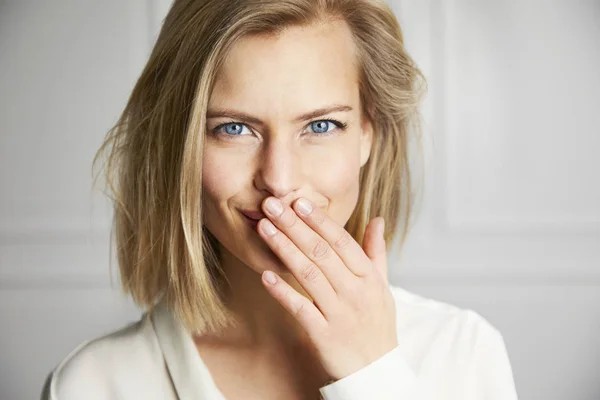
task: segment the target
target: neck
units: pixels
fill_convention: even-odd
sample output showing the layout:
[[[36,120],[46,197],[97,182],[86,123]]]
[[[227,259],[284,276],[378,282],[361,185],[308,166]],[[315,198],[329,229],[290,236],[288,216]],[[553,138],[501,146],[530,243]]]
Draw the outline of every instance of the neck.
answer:
[[[221,265],[229,283],[228,308],[232,311],[236,318],[233,326],[225,331],[218,339],[235,346],[258,348],[285,347],[295,346],[299,343],[306,343],[307,337],[303,327],[294,318],[267,290],[261,280],[261,274],[251,268],[221,246]],[[310,299],[308,295],[292,274],[279,274],[292,288]]]

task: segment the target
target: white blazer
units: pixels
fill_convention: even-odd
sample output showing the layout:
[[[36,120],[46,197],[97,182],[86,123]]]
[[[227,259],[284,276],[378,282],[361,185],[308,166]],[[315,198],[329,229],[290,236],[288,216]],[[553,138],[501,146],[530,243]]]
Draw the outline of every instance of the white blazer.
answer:
[[[329,400],[517,400],[512,371],[503,338],[497,329],[476,312],[416,295],[401,288],[389,285],[396,302],[398,340],[399,346],[367,366],[337,381],[320,388],[322,399]],[[106,400],[111,399],[176,400],[226,400],[198,353],[190,335],[165,307],[160,306],[151,313],[144,313],[140,320],[112,333],[81,344],[59,363],[49,376],[42,396],[42,400]]]

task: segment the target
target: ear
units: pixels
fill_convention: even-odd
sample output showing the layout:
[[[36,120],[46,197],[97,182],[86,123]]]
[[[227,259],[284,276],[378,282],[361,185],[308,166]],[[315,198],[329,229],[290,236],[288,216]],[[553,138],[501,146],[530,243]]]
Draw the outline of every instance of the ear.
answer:
[[[369,117],[365,115],[362,116],[361,127],[360,150],[360,155],[361,161],[360,166],[362,167],[366,164],[370,157],[371,150],[373,141],[373,126]]]

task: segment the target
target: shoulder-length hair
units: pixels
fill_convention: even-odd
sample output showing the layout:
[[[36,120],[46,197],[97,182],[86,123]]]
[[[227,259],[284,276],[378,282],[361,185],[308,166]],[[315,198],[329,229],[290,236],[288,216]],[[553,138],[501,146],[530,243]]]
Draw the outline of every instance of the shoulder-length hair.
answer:
[[[222,270],[219,265],[218,242],[202,225],[202,161],[207,105],[215,77],[229,49],[242,36],[263,33],[277,34],[289,26],[342,19],[349,25],[358,51],[359,85],[362,112],[373,123],[374,135],[369,161],[360,169],[360,193],[357,205],[344,228],[360,243],[369,220],[381,215],[386,221],[385,239],[389,247],[399,231],[401,247],[408,231],[413,199],[408,152],[410,126],[419,127],[418,104],[425,87],[425,78],[405,50],[401,29],[392,11],[382,0],[175,0],[163,23],[158,39],[118,121],[110,130],[94,159],[94,166],[103,155],[106,181],[114,207],[113,231],[122,287],[138,305],[150,310],[160,301],[164,301],[190,331],[197,333],[218,332],[232,321],[225,302]]]

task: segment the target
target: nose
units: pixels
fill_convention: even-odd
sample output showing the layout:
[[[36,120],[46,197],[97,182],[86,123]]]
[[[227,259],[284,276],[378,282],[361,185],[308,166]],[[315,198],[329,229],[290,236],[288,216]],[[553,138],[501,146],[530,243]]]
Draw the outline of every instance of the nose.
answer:
[[[259,156],[257,171],[255,177],[255,186],[258,190],[267,191],[273,196],[280,198],[284,201],[288,197],[293,198],[293,194],[300,189],[303,172],[303,167],[300,152],[295,149],[293,141],[281,140],[273,140],[266,144]]]

